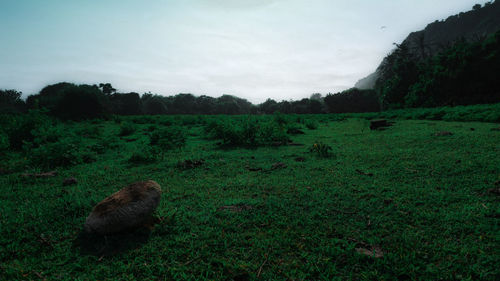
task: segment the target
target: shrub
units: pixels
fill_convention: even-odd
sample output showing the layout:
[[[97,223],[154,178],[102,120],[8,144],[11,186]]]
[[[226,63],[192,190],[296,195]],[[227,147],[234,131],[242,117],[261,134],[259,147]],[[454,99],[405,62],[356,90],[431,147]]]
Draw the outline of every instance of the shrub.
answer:
[[[121,124],[123,120],[123,118],[117,115],[113,115],[112,119],[115,124]]]
[[[313,130],[317,129],[318,127],[318,123],[313,120],[307,120],[305,123],[305,125],[308,129]]]
[[[304,134],[303,130],[302,132],[302,127],[296,123],[291,123],[287,125],[287,131],[286,129],[287,134],[295,135],[300,134]]]
[[[122,122],[120,126],[120,130],[119,135],[122,136],[126,136],[130,135],[135,132],[136,128],[133,123],[127,122]]]
[[[0,153],[5,150],[8,149],[9,145],[9,142],[7,134],[2,131],[0,131]]]
[[[158,147],[161,154],[163,160],[164,157],[164,152],[175,149],[180,149],[185,146],[186,142],[186,137],[182,129],[176,126],[170,126],[172,127],[167,127],[154,131],[150,136],[150,144]]]
[[[146,131],[151,132],[155,131],[157,128],[157,126],[153,125],[151,125],[147,127],[146,130]]]
[[[282,126],[288,123],[288,121],[286,117],[287,116],[283,114],[278,111],[277,111],[273,114],[274,118],[274,121],[281,126]]]
[[[190,126],[195,125],[198,123],[199,119],[194,116],[184,116],[180,118],[180,122],[182,125],[186,125]]]
[[[58,142],[61,137],[63,134],[62,130],[60,126],[55,125],[50,127],[43,126],[32,130],[31,133],[33,135],[33,139],[32,142],[25,141],[23,146],[27,146],[38,147],[45,144]]]
[[[29,149],[29,157],[32,164],[36,166],[40,166],[45,168],[64,167],[71,166],[82,162],[82,158],[79,150],[79,146],[76,142],[68,140],[64,140],[54,143],[48,143],[35,148]]]
[[[97,143],[90,146],[89,147],[90,151],[91,151],[98,154],[104,154],[105,150],[106,152],[107,147],[106,147],[100,143]]]
[[[91,151],[86,151],[81,154],[81,161],[84,163],[91,163],[97,161],[97,154],[95,152]]]
[[[149,154],[147,154],[144,152],[134,152],[128,160],[129,163],[136,164],[141,164],[150,163],[156,161],[156,159],[153,155]]]
[[[275,122],[270,121],[261,125],[258,133],[259,139],[258,144],[263,145],[269,145],[279,142],[277,143],[285,144],[289,142],[290,140],[289,136],[287,135],[283,126],[281,126]]]
[[[154,123],[155,121],[153,117],[152,116],[142,115],[140,116],[136,116],[131,119],[133,123],[138,124],[143,124]]]
[[[321,142],[315,142],[311,147],[309,150],[311,153],[317,154],[317,156],[324,158],[331,156],[330,151],[332,151],[332,147],[328,145]]]
[[[243,120],[233,119],[224,119],[210,122],[205,128],[205,132],[211,135],[213,138],[222,140],[222,145],[233,146],[252,146],[271,145],[277,142],[284,144],[288,142],[289,138],[285,131],[284,127],[279,125],[274,119],[266,122],[260,122],[255,118],[247,118]]]
[[[86,124],[79,130],[78,134],[85,137],[97,138],[101,136],[101,131],[99,127],[97,126],[93,126],[89,124]]]
[[[230,121],[225,119],[209,123],[205,129],[205,131],[209,134],[215,139],[220,139],[224,145],[242,145],[242,139],[240,133],[240,129],[236,127],[237,125]]]
[[[35,135],[32,133],[36,130],[42,130],[51,126],[52,124],[51,119],[40,111],[31,111],[27,114],[19,115],[4,116],[0,119],[2,120],[1,124],[4,129],[4,132],[7,134],[9,142],[9,147],[15,150],[20,150],[25,142],[33,142]]]

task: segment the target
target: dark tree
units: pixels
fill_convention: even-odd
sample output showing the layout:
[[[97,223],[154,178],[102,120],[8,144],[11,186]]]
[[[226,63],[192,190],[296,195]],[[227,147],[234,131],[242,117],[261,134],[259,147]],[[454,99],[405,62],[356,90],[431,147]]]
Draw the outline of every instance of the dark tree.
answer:
[[[355,88],[354,88],[335,94],[328,94],[324,99],[326,105],[327,105],[329,112],[334,113],[340,113],[373,112],[379,111],[380,107],[376,93],[374,90],[362,90]]]
[[[104,117],[109,112],[107,99],[101,91],[96,86],[84,85],[80,85],[67,88],[62,92],[62,97],[52,111],[54,115],[62,119],[79,120]]]
[[[76,86],[75,84],[64,82],[46,86],[41,90],[39,94],[35,95],[31,95],[27,98],[26,103],[29,109],[40,109],[45,108],[51,111],[56,107],[58,103],[61,99],[66,89],[71,88]]]
[[[21,98],[22,92],[21,92],[14,90],[0,90],[0,113],[14,113],[23,112],[25,109],[25,103]]]
[[[377,92],[380,100],[382,109],[397,108],[403,107],[405,102],[404,99],[408,92],[411,85],[417,81],[418,77],[417,59],[409,51],[407,46],[403,44],[400,45],[396,44],[396,49],[388,56],[384,59],[384,63],[379,67],[378,71],[380,74],[375,86]]]
[[[141,99],[142,101],[143,108],[142,109],[144,114],[151,115],[155,115],[166,114],[168,113],[167,108],[161,96],[149,94],[144,94]]]
[[[217,101],[215,98],[203,95],[196,99],[196,111],[201,114],[214,114],[216,110],[216,105]]]
[[[261,112],[267,114],[271,114],[277,111],[278,111],[279,107],[277,102],[275,100],[271,99],[267,99],[266,101],[258,106]]]
[[[120,94],[122,93],[116,93],[110,96],[111,107],[114,114],[125,115],[137,115],[142,114],[142,104],[141,99],[138,93],[132,93]]]
[[[116,89],[112,87],[113,86],[109,83],[100,83],[99,86],[98,86],[105,95],[110,95],[116,92]]]

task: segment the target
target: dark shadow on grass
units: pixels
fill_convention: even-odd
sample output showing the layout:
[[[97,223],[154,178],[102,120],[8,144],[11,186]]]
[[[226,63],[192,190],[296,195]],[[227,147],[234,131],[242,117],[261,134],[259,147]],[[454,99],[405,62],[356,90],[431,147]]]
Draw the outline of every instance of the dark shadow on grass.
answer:
[[[151,234],[151,230],[147,228],[142,228],[130,231],[106,236],[96,234],[88,233],[82,230],[73,242],[73,248],[80,250],[81,255],[108,256],[112,256],[126,252],[130,250],[138,248],[144,245],[149,239]]]

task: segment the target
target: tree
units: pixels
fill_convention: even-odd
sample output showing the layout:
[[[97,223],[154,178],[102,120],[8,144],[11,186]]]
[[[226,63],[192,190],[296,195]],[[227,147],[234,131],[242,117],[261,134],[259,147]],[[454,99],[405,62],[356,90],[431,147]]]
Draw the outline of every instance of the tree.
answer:
[[[216,104],[217,102],[215,98],[204,95],[202,95],[196,99],[196,112],[199,114],[211,114],[215,113],[216,108]]]
[[[105,95],[110,95],[116,92],[116,89],[112,87],[113,86],[109,83],[100,83],[99,86],[98,86]]]
[[[14,90],[0,90],[0,113],[13,113],[20,112],[24,111],[25,107],[25,103],[21,98],[22,92],[21,92]]]
[[[138,93],[131,92],[133,93],[127,93],[123,94],[119,93],[116,93],[110,96],[111,107],[114,114],[127,115],[138,115],[142,113],[142,106],[141,99]]]
[[[323,99],[322,94],[320,93],[315,93],[311,95],[310,98],[312,100],[322,101]]]
[[[149,94],[144,94],[141,99],[142,103],[142,110],[144,114],[153,115],[167,114],[168,112],[167,107],[163,100],[161,96]]]
[[[278,110],[278,103],[274,100],[269,98],[263,103],[258,106],[261,112],[267,114],[271,114]]]
[[[63,96],[57,103],[55,108],[50,112],[61,119],[79,120],[105,117],[109,112],[109,104],[107,98],[96,86],[84,85],[79,85],[66,88],[61,95]]]
[[[26,103],[28,108],[33,109],[40,109],[45,108],[49,110],[49,111],[53,111],[56,106],[63,96],[66,89],[68,89],[76,86],[75,84],[66,82],[62,82],[54,84],[44,87],[37,95],[31,95],[27,97]]]
[[[350,89],[336,94],[328,94],[324,99],[330,113],[342,113],[365,112],[375,112],[380,110],[378,99],[375,90],[363,90],[355,88]]]
[[[396,46],[392,53],[385,58],[382,64],[377,71],[380,73],[379,77],[375,85],[375,90],[376,90],[381,102],[382,109],[395,108],[400,108],[404,106],[404,97],[408,94],[409,88],[418,78],[417,59],[409,52],[408,47],[404,44],[395,44]]]

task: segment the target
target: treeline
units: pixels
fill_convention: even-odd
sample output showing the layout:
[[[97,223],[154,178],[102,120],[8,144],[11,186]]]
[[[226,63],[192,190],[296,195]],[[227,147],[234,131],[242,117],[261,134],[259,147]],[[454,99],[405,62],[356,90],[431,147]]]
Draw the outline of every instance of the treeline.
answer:
[[[379,68],[380,75],[373,90],[350,89],[336,94],[328,94],[324,97],[318,93],[297,101],[276,101],[271,98],[260,104],[255,105],[244,99],[229,95],[216,98],[203,95],[181,94],[173,96],[165,96],[149,93],[142,94],[134,93],[118,93],[109,82],[96,85],[77,85],[65,82],[47,86],[37,94],[29,96],[25,101],[21,99],[21,92],[14,90],[0,90],[0,113],[24,112],[33,109],[46,109],[49,114],[64,119],[76,120],[103,117],[113,114],[121,115],[202,114],[270,114],[275,112],[303,114],[375,112],[382,110],[402,108],[431,107],[496,103],[500,102],[500,31],[474,42],[460,40],[435,56],[425,59],[419,58],[412,54],[404,44],[398,45]]]
[[[384,64],[379,67],[380,76],[376,82],[375,89],[380,102],[383,109],[429,107],[465,105],[495,103],[500,102],[500,30],[478,41],[469,42],[464,39],[456,42],[450,47],[432,57],[425,59],[420,59],[411,53],[405,45],[397,45],[396,49],[384,59]]]
[[[118,93],[110,83],[102,83],[98,85],[79,85],[63,82],[44,87],[38,94],[28,96],[25,102],[21,97],[22,93],[15,90],[0,90],[0,113],[7,113],[24,112],[31,109],[43,109],[52,115],[62,119],[75,120],[104,117],[111,114],[124,115],[142,115],[205,114],[209,115],[216,114],[234,115],[239,114],[271,114],[275,112],[303,114],[315,114],[333,112],[358,112],[375,111],[379,108],[373,91],[361,91],[356,89],[336,95],[329,94],[325,97],[318,93],[297,101],[289,101],[285,100],[278,102],[270,98],[261,104],[255,105],[244,99],[229,95],[224,95],[217,98],[203,95],[198,97],[191,94],[180,94],[173,96],[164,96],[150,93],[140,94],[134,92],[128,93]],[[364,98],[368,98],[368,103]]]

